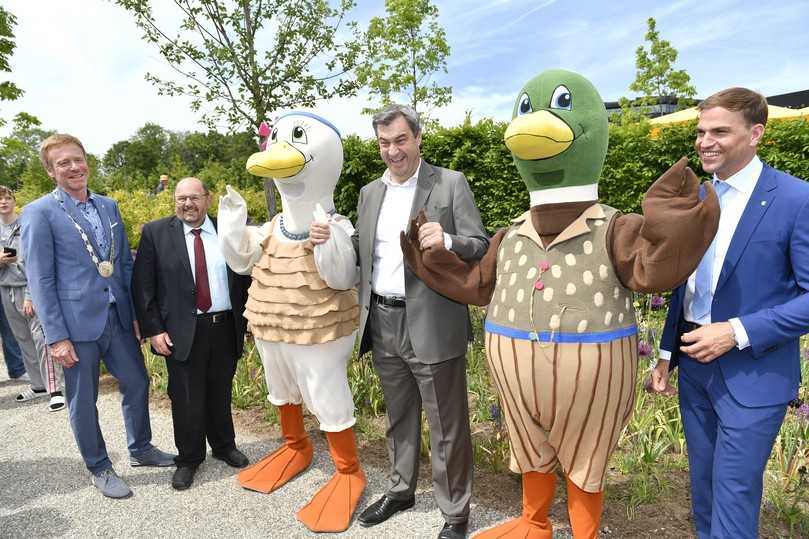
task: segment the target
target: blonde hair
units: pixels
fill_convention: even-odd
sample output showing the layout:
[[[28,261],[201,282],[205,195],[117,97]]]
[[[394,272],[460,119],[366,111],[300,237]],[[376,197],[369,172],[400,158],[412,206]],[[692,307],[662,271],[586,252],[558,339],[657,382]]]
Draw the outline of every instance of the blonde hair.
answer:
[[[46,138],[40,145],[40,159],[43,165],[47,169],[49,169],[50,165],[48,158],[48,154],[51,149],[68,144],[75,144],[80,148],[85,158],[87,157],[87,153],[79,139],[69,134],[55,134]]]

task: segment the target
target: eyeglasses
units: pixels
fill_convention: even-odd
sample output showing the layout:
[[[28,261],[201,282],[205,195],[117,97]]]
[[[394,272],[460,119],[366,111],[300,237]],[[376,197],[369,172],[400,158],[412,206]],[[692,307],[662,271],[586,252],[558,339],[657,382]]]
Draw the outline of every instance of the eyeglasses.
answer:
[[[190,202],[195,204],[199,202],[208,196],[207,194],[205,195],[201,195],[179,196],[175,197],[175,203],[179,205],[184,204],[187,202]]]

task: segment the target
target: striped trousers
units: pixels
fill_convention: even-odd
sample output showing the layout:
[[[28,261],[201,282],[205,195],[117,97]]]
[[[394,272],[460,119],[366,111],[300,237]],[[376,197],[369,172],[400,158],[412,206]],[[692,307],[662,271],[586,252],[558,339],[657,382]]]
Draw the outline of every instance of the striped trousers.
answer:
[[[558,464],[575,485],[587,492],[602,491],[609,457],[631,415],[635,394],[638,360],[636,335],[621,338],[605,343],[551,343],[517,339],[487,332],[485,338],[487,356],[493,380],[498,391],[509,435],[511,452],[510,467],[515,473],[536,472],[550,473]]]

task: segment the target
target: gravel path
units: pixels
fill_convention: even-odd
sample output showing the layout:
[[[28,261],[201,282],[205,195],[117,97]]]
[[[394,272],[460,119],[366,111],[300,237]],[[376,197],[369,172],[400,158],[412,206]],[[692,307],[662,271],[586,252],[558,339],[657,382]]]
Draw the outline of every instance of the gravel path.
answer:
[[[279,491],[266,495],[244,490],[238,486],[233,469],[209,456],[197,472],[193,488],[183,492],[174,491],[170,485],[173,468],[133,468],[129,466],[117,387],[110,381],[103,382],[98,404],[102,430],[115,469],[132,487],[135,495],[125,500],[106,499],[93,487],[74,442],[66,412],[48,413],[46,397],[18,405],[13,398],[26,385],[8,378],[3,364],[0,368],[0,537],[127,537],[184,537],[294,538],[314,536],[293,515],[334,472],[322,436],[314,436],[315,458],[311,468]],[[370,529],[361,528],[356,521],[340,537],[435,538],[443,523],[428,481],[419,486],[416,507]],[[253,462],[281,443],[278,438],[245,432],[237,426],[237,445]],[[151,416],[154,443],[166,451],[174,451],[170,411],[153,405]],[[384,493],[386,470],[365,466],[369,483],[360,507],[364,507]],[[473,502],[470,531],[486,528],[508,516]],[[558,537],[570,537],[563,530]]]

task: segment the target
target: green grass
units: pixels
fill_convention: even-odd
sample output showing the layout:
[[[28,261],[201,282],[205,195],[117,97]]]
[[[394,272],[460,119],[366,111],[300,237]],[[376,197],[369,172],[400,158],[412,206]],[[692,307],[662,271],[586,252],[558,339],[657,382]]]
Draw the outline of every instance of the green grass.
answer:
[[[642,383],[655,359],[657,341],[661,332],[665,308],[654,308],[650,296],[637,296],[635,304],[638,315],[640,339],[653,345],[652,356],[640,358],[634,414],[622,435],[609,467],[622,476],[621,486],[612,492],[607,488],[607,495],[621,500],[626,506],[627,517],[631,519],[639,507],[654,504],[672,494],[672,485],[668,478],[669,474],[687,471],[686,447],[677,399],[651,395],[643,391]],[[809,421],[798,416],[794,409],[789,409],[767,467],[763,505],[767,523],[762,529],[763,536],[780,536],[785,528],[791,537],[809,536]],[[509,444],[496,392],[489,376],[483,344],[483,309],[472,307],[471,312],[475,339],[467,353],[467,378],[475,466],[494,472],[507,472],[509,462]],[[348,369],[349,383],[354,397],[357,420],[356,431],[368,440],[384,439],[384,400],[379,381],[368,356],[357,359],[356,348]],[[248,340],[243,357],[239,362],[233,385],[233,403],[236,408],[254,408],[262,410],[263,417],[270,423],[277,423],[276,409],[268,403],[261,363],[252,341]],[[153,388],[164,392],[167,384],[165,359],[152,355],[145,346],[144,353]],[[809,403],[809,358],[802,361],[803,379],[800,396]],[[425,420],[422,432],[422,454],[429,455],[429,436]],[[808,354],[809,344],[804,340],[803,353]]]

